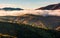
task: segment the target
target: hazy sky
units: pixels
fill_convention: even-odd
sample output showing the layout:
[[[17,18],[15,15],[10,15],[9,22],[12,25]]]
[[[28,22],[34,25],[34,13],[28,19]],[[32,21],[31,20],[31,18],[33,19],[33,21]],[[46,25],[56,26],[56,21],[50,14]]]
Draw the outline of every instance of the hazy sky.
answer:
[[[26,9],[33,9],[37,8],[51,4],[58,3],[60,3],[60,0],[0,0],[0,8],[3,7],[7,7],[5,6],[10,7],[18,7]]]

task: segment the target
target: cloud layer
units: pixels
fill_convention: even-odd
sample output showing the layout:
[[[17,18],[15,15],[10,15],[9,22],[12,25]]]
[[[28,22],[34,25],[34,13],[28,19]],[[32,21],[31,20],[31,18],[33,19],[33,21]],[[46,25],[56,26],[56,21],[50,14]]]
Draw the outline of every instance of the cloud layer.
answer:
[[[30,14],[39,15],[46,16],[51,15],[56,16],[60,16],[60,10],[27,10],[15,11],[6,11],[0,10],[0,16],[20,16],[26,14]]]

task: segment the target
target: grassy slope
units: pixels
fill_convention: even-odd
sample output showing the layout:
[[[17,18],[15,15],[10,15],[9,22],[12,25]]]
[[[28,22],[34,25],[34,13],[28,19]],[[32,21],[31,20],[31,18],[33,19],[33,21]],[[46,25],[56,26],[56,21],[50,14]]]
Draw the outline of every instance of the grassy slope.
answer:
[[[1,21],[5,22],[3,21],[8,22],[12,22],[17,23],[15,22],[19,23],[23,23],[31,25],[34,24],[36,26],[41,26],[41,23],[44,25],[41,27],[46,28],[57,30],[55,29],[60,26],[60,17],[54,16],[49,16],[45,17],[37,15],[27,14],[26,15],[18,16],[6,16],[0,17],[0,21]],[[18,19],[17,20],[17,18],[18,18]]]
[[[60,36],[59,37],[60,33],[60,32],[53,30],[47,30],[35,27],[29,26],[31,25],[19,24],[21,25],[14,23],[2,22],[0,22],[0,33],[7,34],[18,37],[19,38],[59,38]]]

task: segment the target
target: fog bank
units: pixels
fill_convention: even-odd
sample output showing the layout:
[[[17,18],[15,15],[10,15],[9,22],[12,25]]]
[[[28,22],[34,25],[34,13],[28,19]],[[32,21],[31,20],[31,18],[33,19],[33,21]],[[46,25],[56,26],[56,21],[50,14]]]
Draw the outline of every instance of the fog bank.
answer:
[[[6,11],[0,10],[0,16],[20,16],[26,14],[31,14],[38,15],[47,16],[51,15],[56,16],[60,16],[60,10],[27,10],[15,11]]]

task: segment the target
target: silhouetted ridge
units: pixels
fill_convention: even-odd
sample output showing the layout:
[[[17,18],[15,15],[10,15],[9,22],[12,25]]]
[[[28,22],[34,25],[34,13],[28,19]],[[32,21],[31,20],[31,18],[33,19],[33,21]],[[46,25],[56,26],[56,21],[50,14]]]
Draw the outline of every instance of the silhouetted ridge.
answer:
[[[55,4],[49,5],[45,7],[38,8],[35,10],[53,10],[60,9],[60,2],[59,4]]]
[[[20,8],[19,8],[7,7],[3,7],[5,8],[1,8],[0,10],[10,11],[19,10],[25,10]]]

